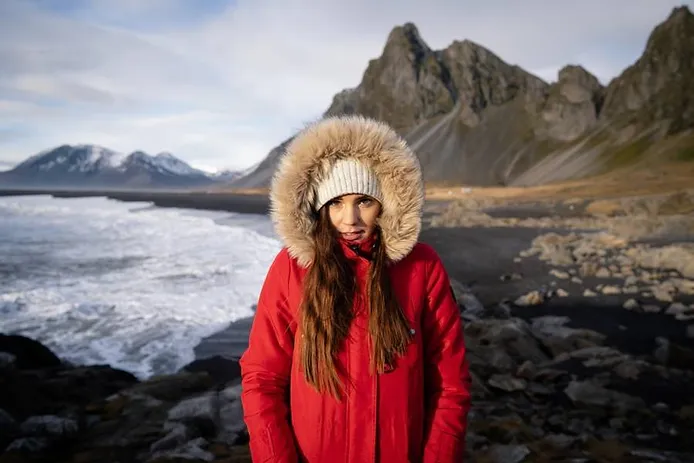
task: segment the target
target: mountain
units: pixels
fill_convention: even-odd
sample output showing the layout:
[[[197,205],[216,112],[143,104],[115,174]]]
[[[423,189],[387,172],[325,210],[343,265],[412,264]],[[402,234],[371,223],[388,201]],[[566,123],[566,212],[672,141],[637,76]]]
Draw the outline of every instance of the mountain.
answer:
[[[385,120],[408,140],[420,159],[426,182],[430,185],[534,185],[613,172],[619,169],[652,162],[694,159],[694,17],[687,7],[678,7],[650,33],[642,57],[605,86],[585,68],[576,64],[568,64],[559,71],[556,82],[549,83],[516,65],[510,64],[482,45],[469,40],[455,41],[444,50],[432,50],[421,37],[415,24],[409,23],[396,27],[389,33],[381,55],[369,62],[357,87],[339,91],[323,115],[360,114]],[[267,187],[289,138],[272,150],[258,168],[233,182],[233,186],[248,188]]]
[[[0,161],[0,172],[6,171],[12,169],[15,165],[16,164],[3,161]]]
[[[203,171],[196,169],[169,153],[161,153],[153,156],[140,151],[125,155],[106,148],[94,145],[63,145],[34,155],[7,172],[0,172],[0,185],[8,185],[22,187],[77,188],[179,188],[209,185],[217,181]]]
[[[244,175],[244,171],[241,171],[225,169],[208,175],[212,178],[218,181],[223,182],[230,182]]]

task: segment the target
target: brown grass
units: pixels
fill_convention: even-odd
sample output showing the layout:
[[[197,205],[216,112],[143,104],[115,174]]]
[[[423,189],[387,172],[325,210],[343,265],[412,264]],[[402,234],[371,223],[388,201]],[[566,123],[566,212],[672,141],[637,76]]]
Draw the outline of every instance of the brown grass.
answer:
[[[646,168],[626,168],[606,174],[584,179],[560,182],[532,187],[472,187],[472,191],[468,193],[463,192],[464,186],[454,187],[427,187],[426,194],[428,199],[489,198],[520,201],[549,199],[558,200],[566,200],[578,198],[595,199],[640,195],[661,194],[674,192],[694,187],[694,163],[669,163],[658,165],[650,165]]]

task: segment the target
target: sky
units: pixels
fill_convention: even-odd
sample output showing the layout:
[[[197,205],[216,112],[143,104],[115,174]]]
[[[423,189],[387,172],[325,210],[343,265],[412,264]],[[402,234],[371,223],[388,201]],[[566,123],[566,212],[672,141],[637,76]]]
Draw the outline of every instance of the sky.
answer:
[[[556,80],[558,70],[568,64],[581,64],[606,84],[639,57],[654,26],[666,19],[673,7],[686,5],[694,11],[694,1],[646,0],[584,0],[577,2],[550,0],[348,0],[0,0],[0,171],[41,151],[64,144],[95,144],[125,153],[141,149],[151,154],[168,151],[194,166],[205,170],[244,169],[262,160],[271,149],[323,114],[338,91],[358,85],[369,60],[379,57],[391,28],[409,22],[416,24],[424,41],[433,49],[443,49],[455,40],[470,39],[488,48],[509,63],[516,64],[550,82]]]

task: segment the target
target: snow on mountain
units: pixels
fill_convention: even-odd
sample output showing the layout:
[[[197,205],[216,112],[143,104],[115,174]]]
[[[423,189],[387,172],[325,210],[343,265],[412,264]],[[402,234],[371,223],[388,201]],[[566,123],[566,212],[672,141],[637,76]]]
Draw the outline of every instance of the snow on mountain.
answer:
[[[9,171],[4,172],[0,180],[5,183],[50,186],[99,186],[138,187],[170,187],[204,185],[219,181],[202,171],[193,167],[170,153],[163,152],[153,156],[141,151],[136,151],[127,155],[96,145],[63,145],[56,148],[43,151],[27,159]]]
[[[132,169],[134,167],[139,167],[165,175],[193,177],[203,177],[208,178],[208,175],[202,170],[196,169],[169,153],[161,153],[154,156],[149,155],[141,151],[136,151],[127,156],[118,167],[122,170]]]
[[[15,167],[15,163],[12,163],[4,161],[0,161],[0,172],[5,171],[7,171]]]
[[[227,170],[222,170],[209,175],[220,181],[227,182],[232,181],[241,176],[244,175],[243,171],[232,170],[226,169]]]
[[[29,158],[15,167],[13,170],[32,170],[47,171],[59,169],[69,172],[91,172],[107,168],[115,168],[119,166],[125,158],[125,156],[112,150],[94,145],[63,145],[56,148],[43,151]]]
[[[194,168],[188,164],[177,158],[170,153],[166,152],[163,152],[156,155],[154,158],[159,166],[173,173],[180,175],[207,175],[204,171]]]

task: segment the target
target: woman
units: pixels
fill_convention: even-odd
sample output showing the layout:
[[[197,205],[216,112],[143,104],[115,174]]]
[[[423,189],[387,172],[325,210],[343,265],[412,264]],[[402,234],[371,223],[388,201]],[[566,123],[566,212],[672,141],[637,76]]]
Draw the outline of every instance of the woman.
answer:
[[[253,462],[463,462],[467,416],[470,405],[470,383],[460,314],[443,265],[433,248],[418,242],[424,194],[418,160],[400,137],[387,125],[358,116],[330,117],[307,128],[290,142],[274,177],[271,192],[271,215],[285,246],[273,261],[261,292],[246,352],[241,357],[243,404]]]

